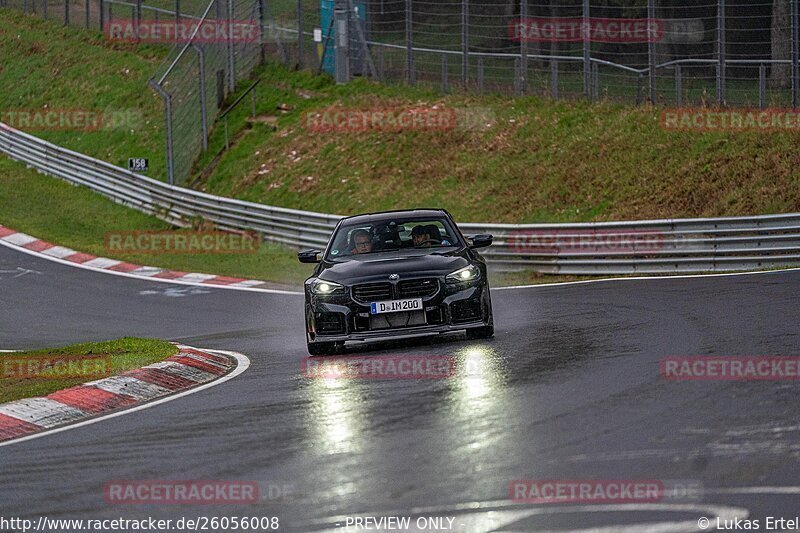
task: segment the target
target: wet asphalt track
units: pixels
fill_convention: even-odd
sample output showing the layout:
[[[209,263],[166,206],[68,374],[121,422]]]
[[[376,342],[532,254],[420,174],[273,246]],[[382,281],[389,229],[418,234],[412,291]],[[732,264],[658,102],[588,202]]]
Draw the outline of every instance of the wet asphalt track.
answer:
[[[314,380],[302,378],[299,364],[305,356],[301,297],[189,287],[135,280],[64,266],[0,247],[0,272],[22,268],[38,271],[17,277],[0,273],[0,348],[30,348],[131,335],[164,338],[200,347],[239,351],[251,358],[251,369],[227,383],[163,405],[66,432],[0,448],[0,516],[107,518],[227,516],[280,516],[283,531],[324,530],[346,515],[407,514],[454,517],[454,531],[528,531],[597,528],[643,530],[646,524],[684,531],[699,518],[735,508],[747,509],[753,518],[800,515],[800,495],[789,487],[800,486],[800,384],[789,382],[667,382],[659,376],[658,359],[668,355],[787,355],[800,353],[798,294],[800,271],[749,276],[614,282],[494,292],[496,337],[489,341],[469,342],[459,335],[385,346],[369,353],[453,355],[480,365],[480,375],[442,380]],[[655,506],[517,505],[508,500],[509,481],[516,479],[646,479],[687,480],[702,483],[706,493],[689,501],[666,501]],[[293,492],[282,501],[240,506],[108,505],[102,495],[106,482],[124,479],[254,480],[262,485],[291,485]]]

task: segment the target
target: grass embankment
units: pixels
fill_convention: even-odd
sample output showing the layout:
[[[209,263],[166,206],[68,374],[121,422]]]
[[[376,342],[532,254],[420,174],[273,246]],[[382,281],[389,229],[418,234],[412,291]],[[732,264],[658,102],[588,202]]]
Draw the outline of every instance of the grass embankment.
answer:
[[[164,178],[165,131],[162,101],[155,92],[147,87],[147,82],[166,55],[168,48],[164,46],[108,41],[100,31],[63,26],[54,21],[46,21],[35,15],[25,15],[16,9],[0,9],[0,101],[0,120],[57,144],[124,167],[130,157],[149,157],[154,178]],[[73,126],[60,128],[28,127],[11,113],[41,111],[45,110],[94,112],[105,118],[97,129],[77,129]],[[70,117],[78,117],[75,113],[66,113]]]
[[[212,133],[210,153],[201,159],[197,168],[213,168],[196,182],[206,191],[269,204],[342,214],[418,206],[440,206],[448,209],[459,221],[554,222],[761,214],[800,210],[798,162],[800,158],[800,133],[763,131],[712,133],[664,131],[659,109],[577,101],[553,101],[537,97],[511,98],[497,96],[439,95],[430,91],[399,86],[380,86],[361,80],[339,87],[326,79],[272,65],[261,70],[256,109],[271,123],[244,124],[251,105],[241,105],[230,119],[229,130],[239,131],[234,146],[210,167],[213,158],[224,145],[222,127]],[[485,110],[490,126],[471,130],[386,132],[314,133],[306,125],[306,116],[336,105],[351,109],[427,107],[437,105],[470,111]],[[294,108],[289,112],[276,111],[278,102]]]
[[[165,341],[149,339],[124,338],[116,340],[103,342],[76,344],[64,347],[12,353],[0,353],[0,363],[2,363],[2,379],[0,383],[0,403],[19,399],[45,395],[86,382],[98,379],[97,375],[79,376],[65,378],[51,377],[18,377],[22,375],[33,376],[41,368],[43,376],[57,375],[59,371],[53,362],[65,358],[78,358],[86,356],[108,357],[111,369],[110,375],[115,375],[160,361],[177,353],[178,349],[173,345]],[[48,370],[44,370],[45,361],[49,361]],[[19,370],[21,365],[28,370],[23,372]],[[37,363],[31,372],[31,362]]]

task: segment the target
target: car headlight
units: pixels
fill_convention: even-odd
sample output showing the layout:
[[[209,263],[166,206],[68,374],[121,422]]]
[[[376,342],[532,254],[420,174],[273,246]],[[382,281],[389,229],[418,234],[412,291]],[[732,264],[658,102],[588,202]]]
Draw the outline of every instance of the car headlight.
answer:
[[[318,295],[323,295],[339,294],[344,292],[344,287],[340,284],[334,282],[318,279],[316,279],[310,283],[310,288],[312,293]]]
[[[480,279],[481,273],[479,268],[474,265],[468,265],[468,266],[460,269],[446,276],[446,282],[450,284],[469,282]]]

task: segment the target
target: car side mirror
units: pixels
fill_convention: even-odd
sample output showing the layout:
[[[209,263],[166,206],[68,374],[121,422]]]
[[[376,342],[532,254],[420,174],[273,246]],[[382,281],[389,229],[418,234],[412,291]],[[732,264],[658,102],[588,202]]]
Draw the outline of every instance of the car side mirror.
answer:
[[[471,240],[472,240],[471,248],[478,248],[487,247],[493,244],[493,235],[489,234],[479,234],[473,236]]]
[[[319,254],[322,252],[318,250],[306,250],[298,253],[298,258],[301,263],[320,263]]]

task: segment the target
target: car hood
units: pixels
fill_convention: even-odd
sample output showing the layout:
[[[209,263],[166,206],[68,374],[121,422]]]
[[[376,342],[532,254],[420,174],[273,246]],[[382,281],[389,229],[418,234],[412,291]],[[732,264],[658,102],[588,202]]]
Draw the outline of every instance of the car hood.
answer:
[[[381,281],[388,281],[389,274],[398,274],[401,280],[411,278],[444,276],[469,264],[468,260],[455,252],[445,255],[431,254],[387,257],[382,254],[374,255],[369,254],[341,263],[327,263],[325,268],[318,277],[326,280],[348,285]]]

